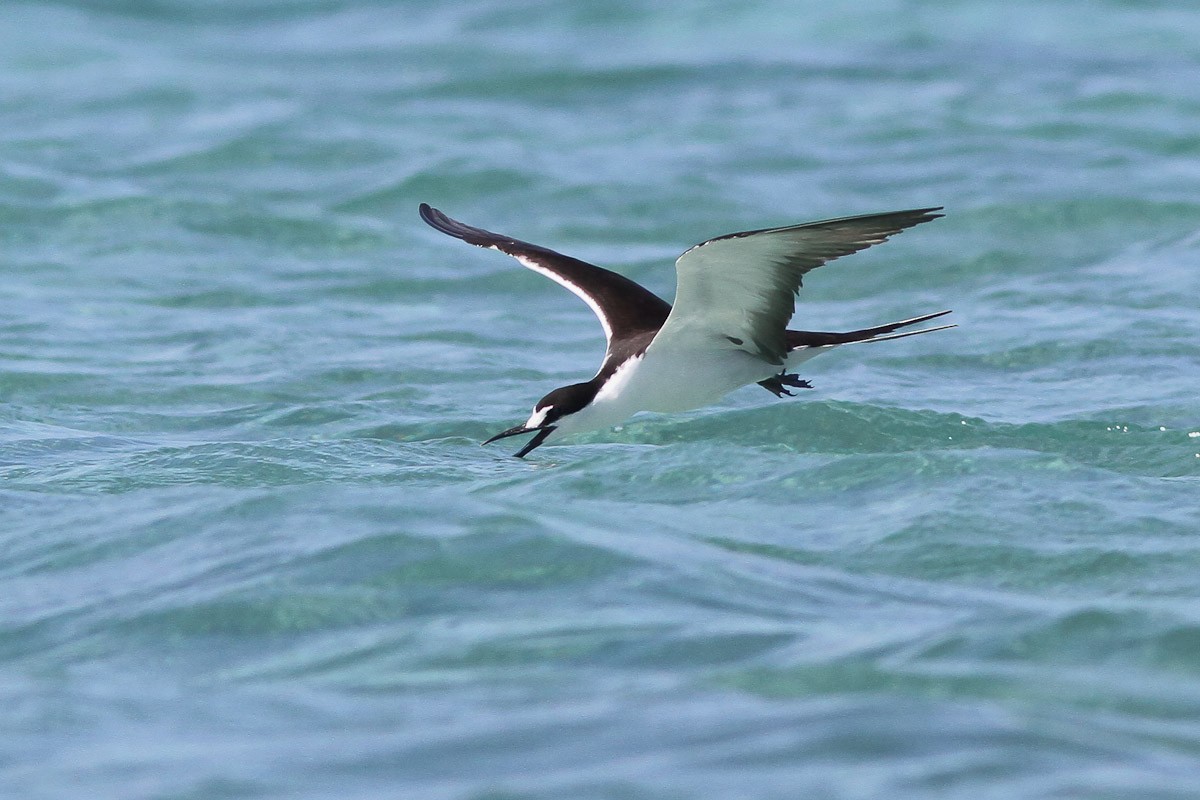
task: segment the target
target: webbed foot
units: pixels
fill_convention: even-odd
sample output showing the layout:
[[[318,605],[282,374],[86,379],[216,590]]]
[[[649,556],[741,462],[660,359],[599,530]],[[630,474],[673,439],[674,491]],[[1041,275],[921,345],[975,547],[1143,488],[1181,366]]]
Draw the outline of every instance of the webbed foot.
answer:
[[[796,374],[790,374],[782,373],[775,378],[782,384],[793,388],[812,389],[813,387],[809,381],[802,379]]]
[[[794,396],[793,392],[789,391],[787,387],[809,389],[813,388],[809,382],[800,378],[795,374],[781,373],[757,383],[772,393],[777,397]]]

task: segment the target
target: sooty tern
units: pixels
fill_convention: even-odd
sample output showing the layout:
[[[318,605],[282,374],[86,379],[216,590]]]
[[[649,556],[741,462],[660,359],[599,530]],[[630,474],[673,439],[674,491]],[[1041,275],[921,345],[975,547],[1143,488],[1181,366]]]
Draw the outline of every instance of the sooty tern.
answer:
[[[792,394],[788,388],[812,388],[789,369],[825,351],[844,344],[895,339],[955,327],[948,325],[896,333],[901,329],[951,313],[942,311],[847,333],[787,330],[803,275],[829,261],[874,245],[905,229],[942,216],[938,207],[841,218],[717,236],[690,248],[676,260],[677,286],[674,307],[627,277],[542,247],[461,223],[422,202],[418,210],[423,220],[435,229],[470,244],[506,253],[528,268],[556,282],[582,299],[597,314],[608,344],[601,367],[592,379],[556,389],[538,401],[527,421],[491,437],[484,444],[528,432],[536,435],[515,454],[519,459],[550,439],[616,425],[638,411],[675,412],[704,406],[743,386],[756,382],[779,397]]]

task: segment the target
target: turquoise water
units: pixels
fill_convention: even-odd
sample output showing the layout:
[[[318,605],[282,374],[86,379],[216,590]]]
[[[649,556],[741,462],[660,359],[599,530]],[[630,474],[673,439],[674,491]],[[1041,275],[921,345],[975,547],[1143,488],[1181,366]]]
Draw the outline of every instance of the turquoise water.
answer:
[[[327,0],[41,2],[7,2],[0,11],[0,775],[0,796],[30,798],[653,798],[1197,798],[1200,786],[1200,9],[1172,2],[860,0],[854,3],[409,3]],[[956,330],[822,356],[803,371],[817,389],[781,402],[754,386],[693,414],[643,418],[514,460],[509,441],[480,449],[483,438],[521,421],[549,388],[590,377],[604,345],[586,306],[509,259],[443,237],[416,218],[421,200],[460,218],[616,268],[670,298],[675,255],[696,241],[731,231],[856,213],[945,204],[947,216],[806,278],[797,327],[845,329],[953,307]]]

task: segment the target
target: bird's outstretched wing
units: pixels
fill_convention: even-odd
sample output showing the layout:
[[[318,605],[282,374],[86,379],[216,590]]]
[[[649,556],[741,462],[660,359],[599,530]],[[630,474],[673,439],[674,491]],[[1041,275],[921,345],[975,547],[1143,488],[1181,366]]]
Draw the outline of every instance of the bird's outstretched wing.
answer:
[[[546,248],[464,224],[422,202],[419,207],[420,217],[435,229],[473,245],[497,250],[513,257],[524,266],[556,282],[583,300],[598,317],[610,347],[613,338],[629,338],[638,334],[658,329],[671,311],[670,305],[632,280],[606,269],[561,254]]]
[[[790,226],[734,233],[708,240],[689,249],[677,259],[677,290],[672,312],[650,348],[661,347],[699,335],[720,336],[771,363],[783,364],[788,348],[785,330],[795,308],[794,301],[804,274],[836,258],[862,250],[912,226],[940,217],[939,207],[833,219]]]

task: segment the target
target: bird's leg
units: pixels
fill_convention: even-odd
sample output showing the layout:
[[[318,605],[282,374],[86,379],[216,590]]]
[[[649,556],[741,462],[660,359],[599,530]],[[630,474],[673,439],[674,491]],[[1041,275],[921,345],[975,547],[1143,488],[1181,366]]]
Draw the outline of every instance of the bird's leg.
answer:
[[[812,385],[808,381],[800,379],[798,375],[781,372],[780,374],[758,382],[759,385],[781,398],[785,396],[794,396],[793,392],[789,391],[787,387],[812,389]]]
[[[812,389],[813,387],[809,381],[801,379],[798,374],[789,374],[781,372],[777,379],[782,384],[795,388]]]
[[[772,377],[758,382],[759,385],[771,392],[777,397],[781,398],[784,396],[793,396],[793,393],[785,389],[778,377]]]

